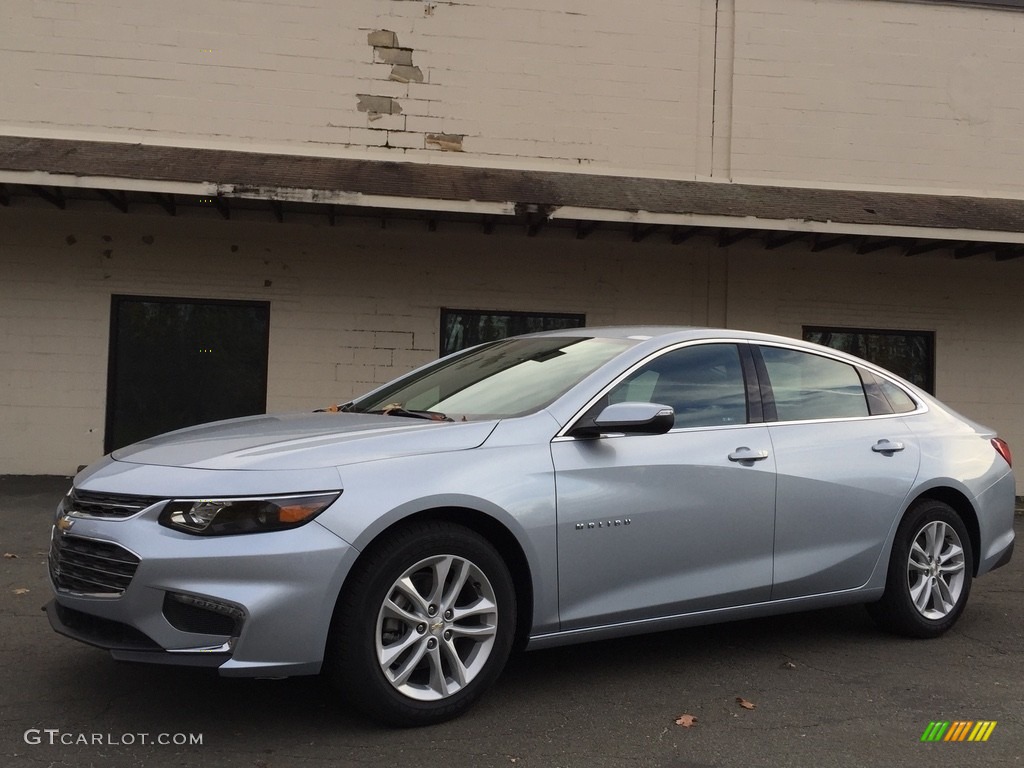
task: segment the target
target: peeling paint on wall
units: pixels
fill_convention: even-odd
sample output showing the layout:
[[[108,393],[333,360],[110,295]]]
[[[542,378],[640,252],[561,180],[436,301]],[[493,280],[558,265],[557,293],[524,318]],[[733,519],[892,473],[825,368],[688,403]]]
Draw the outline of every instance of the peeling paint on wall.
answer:
[[[413,48],[401,47],[396,33],[391,30],[381,29],[369,31],[367,39],[368,44],[372,46],[374,51],[374,63],[391,64],[392,69],[388,79],[404,83],[413,82],[424,82],[422,70],[413,63]]]
[[[376,48],[379,47],[398,47],[397,35],[393,31],[387,30],[373,30],[368,35],[368,43]]]
[[[367,112],[373,114],[401,114],[402,110],[400,105],[397,100],[392,97],[368,95],[369,94],[357,94],[357,109],[362,112]]]
[[[403,83],[416,82],[420,83],[424,82],[423,74],[419,67],[400,65],[394,65],[388,79]]]
[[[463,145],[464,135],[458,134],[427,134],[425,138],[425,143],[427,147],[435,147],[444,151],[463,151]]]

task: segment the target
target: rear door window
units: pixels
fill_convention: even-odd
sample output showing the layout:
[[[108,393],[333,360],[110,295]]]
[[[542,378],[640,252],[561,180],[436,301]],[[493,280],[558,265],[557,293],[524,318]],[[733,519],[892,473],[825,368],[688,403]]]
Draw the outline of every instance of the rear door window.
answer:
[[[868,402],[860,376],[853,365],[800,350],[769,346],[761,346],[760,350],[770,382],[779,421],[792,421],[863,417],[869,415]]]

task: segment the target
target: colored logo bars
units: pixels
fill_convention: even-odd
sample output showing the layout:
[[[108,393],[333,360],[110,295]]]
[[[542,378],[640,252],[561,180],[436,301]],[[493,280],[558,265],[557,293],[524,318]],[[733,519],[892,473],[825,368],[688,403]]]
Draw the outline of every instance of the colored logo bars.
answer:
[[[926,728],[921,736],[920,741],[925,742],[936,742],[941,741],[958,742],[967,741],[976,742],[987,741],[998,723],[994,721],[932,721]]]

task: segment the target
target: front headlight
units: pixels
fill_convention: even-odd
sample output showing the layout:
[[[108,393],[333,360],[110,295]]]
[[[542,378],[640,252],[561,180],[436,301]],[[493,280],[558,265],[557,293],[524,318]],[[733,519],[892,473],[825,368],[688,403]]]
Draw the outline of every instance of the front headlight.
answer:
[[[340,497],[341,491],[292,496],[248,498],[173,500],[167,503],[160,515],[159,522],[166,527],[197,535],[229,535],[275,531],[296,528],[310,521]]]

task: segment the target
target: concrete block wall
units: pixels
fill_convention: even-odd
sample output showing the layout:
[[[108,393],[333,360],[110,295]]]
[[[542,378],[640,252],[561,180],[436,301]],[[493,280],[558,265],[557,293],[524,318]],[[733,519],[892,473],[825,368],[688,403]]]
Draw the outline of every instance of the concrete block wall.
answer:
[[[731,169],[734,179],[779,183],[791,182],[859,187],[879,185],[902,189],[954,190],[1005,196],[1024,195],[1024,47],[1020,43],[1024,22],[1023,10],[963,7],[947,4],[852,0],[735,0],[735,54],[732,86]]]
[[[1024,196],[1024,48],[1018,44],[1024,23],[1022,10],[886,0],[651,0],[633,4],[596,0],[466,0],[311,0],[188,0],[172,4],[148,0],[6,0],[0,7],[0,132],[266,149],[284,152],[367,155],[476,164],[585,169],[593,172],[799,184],[906,188]]]
[[[264,212],[248,215],[236,208],[227,222],[211,210],[209,217],[169,217],[157,208],[125,216],[104,205],[52,213],[44,205],[0,208],[0,394],[0,474],[64,474],[103,455],[111,299],[114,294],[270,301],[268,411],[307,410],[347,400],[439,356],[440,308],[584,313],[592,324],[639,322],[692,324],[705,322],[708,300],[701,255],[665,244],[639,249],[623,234],[614,237],[597,232],[582,242],[569,230],[529,239],[521,226],[484,235],[481,227],[441,223],[433,234],[422,224],[345,218],[332,228],[323,216],[277,224]]]
[[[0,65],[6,73],[0,89],[0,130],[9,133],[53,133],[69,136],[240,147],[263,146],[289,152],[358,152],[401,157],[410,153],[461,153],[481,160],[563,166],[641,167],[684,176],[693,174],[696,127],[698,24],[701,4],[655,0],[631,6],[585,0],[542,2],[362,0],[304,2],[223,0],[169,4],[144,0],[7,0],[0,12]]]
[[[105,413],[111,294],[270,301],[268,411],[308,410],[350,398],[434,358],[439,354],[440,308],[584,313],[589,324],[646,323],[720,325],[799,336],[803,325],[932,330],[937,336],[937,395],[964,414],[998,429],[1014,446],[1024,446],[1024,397],[1016,383],[1024,379],[1024,308],[1017,294],[1024,275],[1024,262],[965,261],[941,256],[907,258],[885,251],[863,256],[842,248],[814,254],[801,242],[768,252],[753,240],[722,249],[712,237],[697,237],[678,247],[659,237],[632,244],[625,233],[599,230],[581,242],[571,230],[545,230],[531,239],[521,227],[499,226],[488,236],[477,226],[441,223],[435,233],[418,223],[345,218],[332,228],[324,218],[293,219],[282,226],[261,213],[234,212],[232,219],[166,216],[157,208],[125,216],[104,205],[60,213],[40,203],[0,209],[0,402],[0,474],[64,474],[101,456]]]

